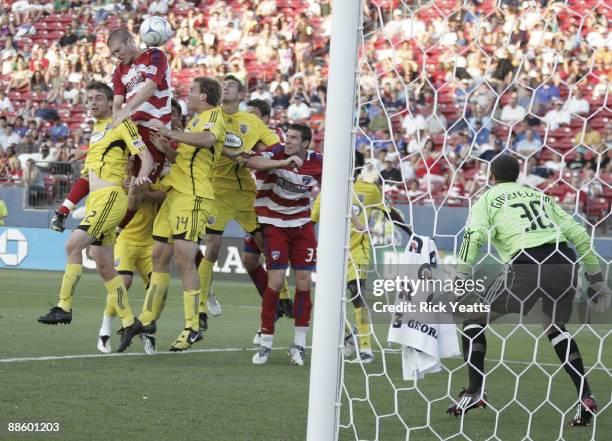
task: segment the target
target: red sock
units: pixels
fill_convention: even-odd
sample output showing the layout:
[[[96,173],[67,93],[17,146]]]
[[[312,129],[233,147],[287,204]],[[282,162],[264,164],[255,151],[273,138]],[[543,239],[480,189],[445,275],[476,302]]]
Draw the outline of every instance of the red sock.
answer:
[[[276,317],[277,306],[279,299],[279,292],[273,290],[269,287],[266,287],[262,300],[261,323],[261,329],[263,334],[274,334]]]
[[[74,184],[71,189],[69,193],[66,197],[66,200],[63,205],[59,207],[58,212],[67,216],[71,211],[89,192],[89,183],[88,179],[83,178],[79,178]],[[66,206],[66,201],[73,205],[72,207]]]
[[[268,277],[267,272],[262,265],[258,265],[254,270],[248,271],[250,277],[256,287],[258,291],[260,296],[263,297],[268,283]]]
[[[310,295],[310,290],[301,291],[296,289],[295,293],[294,304],[294,308],[295,326],[308,327],[309,325],[310,318],[312,306]]]
[[[138,209],[128,209],[126,213],[126,214],[122,220],[119,225],[119,228],[125,228],[132,219],[136,213]]]

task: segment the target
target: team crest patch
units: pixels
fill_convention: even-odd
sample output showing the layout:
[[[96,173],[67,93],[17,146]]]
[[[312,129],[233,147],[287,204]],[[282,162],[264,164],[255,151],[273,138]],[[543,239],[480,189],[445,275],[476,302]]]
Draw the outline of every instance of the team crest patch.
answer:
[[[303,176],[302,179],[302,183],[305,185],[309,185],[311,181],[312,180],[310,176]]]
[[[246,134],[248,131],[248,125],[246,124],[240,124],[239,129],[242,134]]]
[[[216,217],[214,216],[209,216],[207,220],[208,225],[214,225],[216,222]]]
[[[105,126],[104,130],[107,131],[111,129],[111,124],[109,123]]]
[[[118,267],[120,264],[120,258],[116,258],[114,264],[115,267]]]
[[[271,256],[273,260],[278,260],[280,257],[280,251],[273,250],[272,252],[271,250]]]

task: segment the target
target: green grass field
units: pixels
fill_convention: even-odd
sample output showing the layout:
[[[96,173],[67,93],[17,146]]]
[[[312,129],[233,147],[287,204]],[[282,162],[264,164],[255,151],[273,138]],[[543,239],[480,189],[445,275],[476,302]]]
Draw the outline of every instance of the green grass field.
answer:
[[[251,285],[215,282],[215,290],[224,308],[222,317],[209,320],[210,329],[190,353],[172,354],[164,353],[182,327],[183,308],[178,280],[173,280],[166,309],[158,325],[158,350],[165,351],[155,356],[141,356],[142,344],[136,339],[126,356],[97,356],[96,341],[105,294],[96,274],[85,274],[78,288],[74,304],[74,319],[70,326],[45,327],[35,322],[56,301],[61,273],[0,269],[0,439],[123,440],[186,440],[237,441],[248,440],[285,441],[305,439],[308,401],[308,370],[290,365],[285,350],[274,350],[267,366],[253,366],[251,339],[259,324],[259,298]],[[401,380],[401,361],[398,353],[376,353],[377,361],[363,369],[359,364],[346,364],[340,440],[377,439],[382,441],[455,439],[488,440],[605,440],[612,433],[611,378],[612,354],[610,326],[595,328],[603,340],[585,330],[577,336],[587,366],[595,365],[599,353],[600,362],[588,377],[602,409],[593,427],[571,428],[567,425],[574,413],[575,391],[565,373],[556,366],[556,358],[545,337],[540,337],[534,354],[534,340],[526,331],[503,325],[494,330],[505,336],[504,363],[499,363],[503,340],[489,332],[487,370],[492,370],[486,386],[493,409],[473,411],[462,420],[449,417],[443,412],[449,403],[447,393],[455,395],[466,382],[466,371],[459,358],[443,362],[452,373],[430,375],[416,384]],[[8,434],[7,422],[59,422],[61,434]],[[282,318],[274,346],[285,348],[292,340],[291,322]],[[129,294],[133,310],[139,310],[145,293],[139,280]],[[382,345],[386,348],[386,327],[375,328]],[[529,328],[539,336],[541,329]],[[535,358],[540,365],[528,365]]]

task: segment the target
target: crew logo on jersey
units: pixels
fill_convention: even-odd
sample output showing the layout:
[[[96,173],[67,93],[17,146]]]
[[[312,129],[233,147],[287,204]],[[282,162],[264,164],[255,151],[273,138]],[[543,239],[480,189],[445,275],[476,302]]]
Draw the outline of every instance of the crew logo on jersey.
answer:
[[[239,128],[241,133],[243,134],[247,134],[248,130],[248,125],[246,124],[240,124],[240,126]]]

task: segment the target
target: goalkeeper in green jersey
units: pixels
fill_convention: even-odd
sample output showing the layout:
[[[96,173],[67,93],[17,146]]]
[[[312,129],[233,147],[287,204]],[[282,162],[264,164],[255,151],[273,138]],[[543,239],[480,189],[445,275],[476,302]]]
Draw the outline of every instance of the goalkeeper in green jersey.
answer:
[[[514,313],[527,314],[538,299],[542,299],[546,333],[555,351],[577,390],[580,401],[577,414],[571,425],[588,425],[597,408],[597,404],[586,379],[581,355],[576,342],[564,327],[570,318],[577,282],[576,255],[569,245],[571,241],[579,254],[589,282],[589,300],[600,312],[610,307],[610,293],[604,283],[597,256],[592,249],[590,239],[584,227],[578,223],[548,196],[536,190],[516,183],[519,173],[519,163],[515,158],[503,155],[494,160],[490,166],[492,186],[472,207],[458,258],[459,262],[456,283],[470,275],[482,245],[489,240],[506,266],[497,279],[488,287],[481,302],[489,305],[491,311],[469,313],[463,323],[462,347],[469,372],[469,387],[461,392],[458,401],[448,408],[447,413],[457,416],[472,409],[486,406],[486,396],[483,385],[486,347],[485,328],[488,323],[505,314]]]

